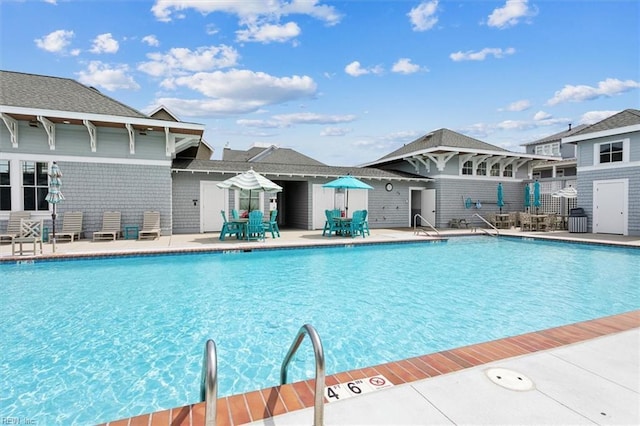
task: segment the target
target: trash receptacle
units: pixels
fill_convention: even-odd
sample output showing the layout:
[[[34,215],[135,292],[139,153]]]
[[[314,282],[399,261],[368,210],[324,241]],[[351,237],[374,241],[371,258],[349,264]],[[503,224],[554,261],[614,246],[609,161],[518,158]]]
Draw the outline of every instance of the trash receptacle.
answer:
[[[568,230],[571,233],[587,233],[587,216],[585,213],[583,208],[572,208],[569,215]]]

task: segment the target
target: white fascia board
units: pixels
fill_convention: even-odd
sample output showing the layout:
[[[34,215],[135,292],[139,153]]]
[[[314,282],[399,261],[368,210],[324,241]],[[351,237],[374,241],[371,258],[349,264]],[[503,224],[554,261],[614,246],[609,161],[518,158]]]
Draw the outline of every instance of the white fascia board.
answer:
[[[162,128],[166,127],[178,129],[201,131],[205,131],[205,125],[201,124],[171,121],[147,118],[130,117],[98,114],[51,110],[0,105],[0,113],[41,116],[51,118],[68,119],[87,120],[95,122],[105,122],[121,124],[128,124]]]
[[[286,172],[260,172],[261,175],[266,176],[272,176],[279,177],[283,176],[290,177],[308,177],[337,178],[344,176],[344,174],[339,174],[329,173],[331,174],[310,172],[308,173],[300,172],[296,173]],[[432,181],[435,180],[429,177],[416,178],[383,176],[366,176],[350,175],[362,180],[391,181],[398,181],[419,182]],[[210,174],[233,175],[241,174],[246,172],[246,169],[234,171],[227,170],[205,169],[181,169],[173,168],[170,170],[174,173],[203,173]]]
[[[633,125],[589,133],[578,135],[566,137],[561,139],[561,143],[573,143],[603,137],[614,136],[622,134],[636,132],[640,132],[640,124]]]

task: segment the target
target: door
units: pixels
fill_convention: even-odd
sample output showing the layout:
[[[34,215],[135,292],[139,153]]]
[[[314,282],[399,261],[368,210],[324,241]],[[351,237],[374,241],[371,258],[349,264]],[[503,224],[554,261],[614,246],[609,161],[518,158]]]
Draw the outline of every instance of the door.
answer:
[[[328,210],[334,209],[334,189],[330,188],[324,188],[322,184],[313,184],[312,215],[313,219],[312,226],[313,229],[323,229],[326,219],[325,210],[330,209]]]
[[[593,233],[603,233],[627,235],[627,209],[628,179],[619,179],[621,180],[593,181],[593,209],[594,213],[593,222]]]
[[[225,210],[228,203],[228,193],[215,185],[219,182],[211,181],[200,181],[200,232],[219,232],[222,228],[223,222],[220,211]]]
[[[420,215],[429,222],[432,226],[436,227],[436,189],[423,189],[421,197],[421,211]],[[426,225],[424,222],[422,225]]]
[[[348,205],[348,217],[352,217],[353,213],[358,210],[368,210],[368,194],[369,190],[363,189],[349,189],[346,194]]]

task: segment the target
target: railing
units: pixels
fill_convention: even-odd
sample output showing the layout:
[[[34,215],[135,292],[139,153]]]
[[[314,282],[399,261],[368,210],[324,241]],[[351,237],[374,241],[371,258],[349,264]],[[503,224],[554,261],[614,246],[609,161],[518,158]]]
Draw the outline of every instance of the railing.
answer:
[[[475,213],[472,215],[472,219],[473,217],[477,217],[496,231],[496,234],[494,235],[482,228],[478,228],[482,231],[487,234],[492,236],[496,236],[499,235],[499,231],[494,225],[487,221],[487,220],[477,213]]]
[[[427,220],[419,214],[415,214],[414,217],[413,224],[414,222],[414,234],[417,234],[418,232],[417,219],[420,218],[422,222],[425,222],[429,227],[435,231],[438,236],[440,236],[440,232]],[[423,230],[426,234],[430,236],[430,235],[427,231],[423,229]]]
[[[201,400],[205,402],[205,426],[215,426],[216,422],[217,387],[217,352],[215,342],[210,339],[206,341],[202,369],[201,392]]]
[[[315,376],[315,394],[314,417],[314,426],[323,426],[324,395],[325,375],[324,354],[322,344],[319,336],[314,327],[309,324],[306,324],[301,327],[282,364],[280,375],[282,385],[287,384],[287,371],[288,365],[304,338],[305,334],[308,334],[313,346],[316,367]]]

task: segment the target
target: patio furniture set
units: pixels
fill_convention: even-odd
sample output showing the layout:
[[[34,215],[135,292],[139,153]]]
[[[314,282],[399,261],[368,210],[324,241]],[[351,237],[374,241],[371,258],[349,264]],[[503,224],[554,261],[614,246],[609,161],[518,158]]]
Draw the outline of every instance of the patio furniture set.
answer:
[[[255,240],[264,240],[268,231],[272,238],[280,237],[279,227],[277,221],[278,210],[271,211],[267,220],[264,219],[263,211],[255,210],[248,213],[248,217],[242,218],[235,209],[231,211],[231,219],[227,221],[225,211],[221,209],[221,215],[223,220],[223,224],[219,238],[223,242],[227,236],[234,236],[238,239],[250,241]]]
[[[360,210],[354,211],[351,218],[343,217],[340,210],[325,210],[326,221],[324,226],[322,235],[331,237],[331,235],[351,236],[353,238],[359,235],[363,237],[370,234],[367,218],[367,210]]]

